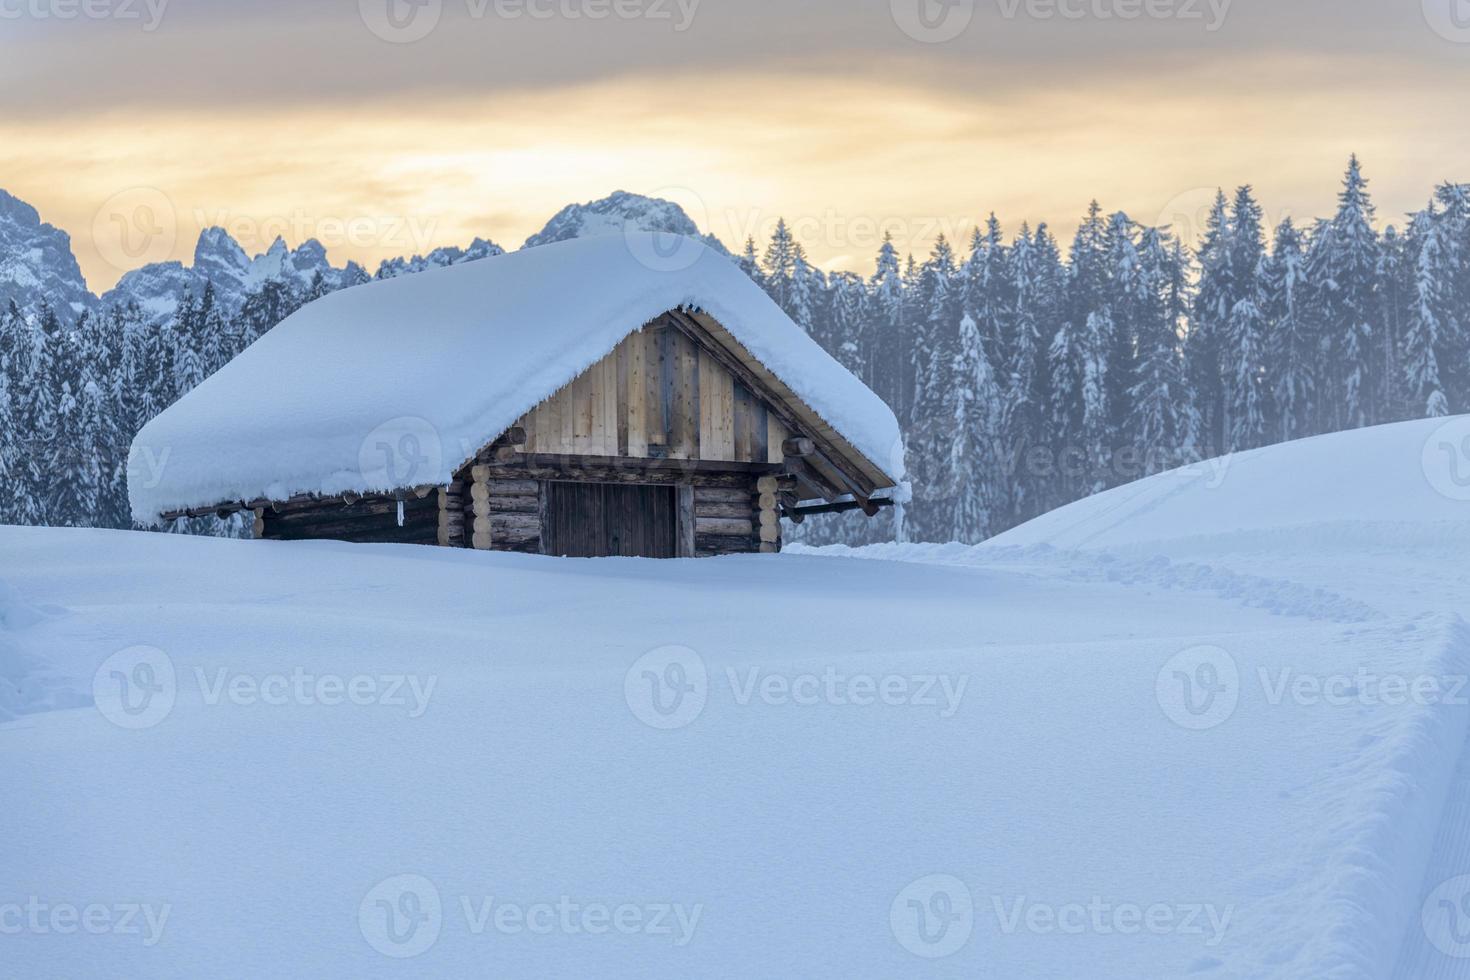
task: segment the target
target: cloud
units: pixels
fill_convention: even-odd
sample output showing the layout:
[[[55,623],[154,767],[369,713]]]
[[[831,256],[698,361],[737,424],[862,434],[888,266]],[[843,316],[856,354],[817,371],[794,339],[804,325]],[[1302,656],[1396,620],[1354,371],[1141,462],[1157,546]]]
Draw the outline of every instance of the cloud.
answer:
[[[121,275],[89,238],[100,205],[131,187],[157,187],[173,205],[178,258],[188,258],[200,226],[222,223],[255,250],[275,236],[321,238],[335,258],[367,262],[483,236],[513,248],[567,202],[597,198],[619,188],[680,199],[703,226],[737,248],[748,234],[762,240],[784,215],[817,261],[866,271],[885,230],[904,248],[924,253],[938,233],[961,239],[993,209],[1013,232],[1022,220],[1047,221],[1065,237],[1093,197],[1144,222],[1175,221],[1182,205],[1218,186],[1254,182],[1271,217],[1327,213],[1348,153],[1363,153],[1384,220],[1423,203],[1433,183],[1470,167],[1470,134],[1442,122],[1458,113],[1459,90],[1434,86],[1432,71],[1393,76],[1373,60],[1275,56],[1193,64],[1162,90],[1150,79],[1123,74],[1095,80],[1081,92],[1067,76],[1042,79],[1023,89],[1004,89],[1004,67],[991,68],[978,89],[959,89],[881,74],[683,70],[530,91],[468,93],[427,101],[409,95],[352,108],[328,104],[167,109],[140,117],[131,109],[56,119],[0,119],[0,168],[9,190],[39,206],[45,219],[69,230],[93,288],[104,288]]]

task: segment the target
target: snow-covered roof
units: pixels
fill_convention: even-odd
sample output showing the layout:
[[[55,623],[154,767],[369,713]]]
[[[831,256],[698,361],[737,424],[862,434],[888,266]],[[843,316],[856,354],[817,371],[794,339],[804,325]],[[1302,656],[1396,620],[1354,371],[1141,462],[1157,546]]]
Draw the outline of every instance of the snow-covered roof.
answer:
[[[130,501],[135,519],[152,524],[164,513],[235,501],[383,491],[448,482],[463,463],[529,411],[612,351],[625,337],[672,308],[696,307],[708,313],[842,438],[896,481],[903,476],[903,450],[898,422],[886,404],[823,350],[729,259],[690,238],[632,233],[573,240],[334,292],[300,309],[142,429],[134,441],[129,468]],[[412,480],[381,460],[384,447],[413,458]]]

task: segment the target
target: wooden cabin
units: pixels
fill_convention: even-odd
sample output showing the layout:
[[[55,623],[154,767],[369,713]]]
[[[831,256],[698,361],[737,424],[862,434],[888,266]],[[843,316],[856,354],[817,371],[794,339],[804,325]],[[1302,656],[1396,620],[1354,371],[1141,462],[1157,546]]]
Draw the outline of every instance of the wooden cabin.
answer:
[[[302,488],[344,478],[333,469],[289,480],[271,479],[269,458],[253,464],[258,473],[234,485],[262,485],[259,495],[166,507],[145,503],[140,520],[254,511],[254,537],[275,540],[331,539],[367,543],[404,543],[564,556],[692,557],[780,551],[783,521],[852,510],[872,515],[892,503],[902,448],[890,410],[825,354],[725,257],[704,249],[692,270],[663,271],[626,265],[627,242],[616,237],[567,243],[346,291],[360,297],[335,294],[305,308],[257,344],[267,355],[254,364],[255,347],[226,369],[199,389],[201,400],[229,399],[293,359],[291,348],[320,349],[330,326],[361,316],[360,328],[392,319],[407,287],[468,291],[494,306],[497,281],[541,280],[540,299],[549,308],[568,289],[605,287],[613,295],[547,324],[546,360],[497,364],[482,396],[505,413],[518,384],[527,390],[509,424],[466,436],[462,426],[433,421],[478,412],[473,365],[481,350],[454,348],[452,336],[474,336],[465,347],[480,348],[485,338],[457,328],[418,363],[413,349],[382,360],[383,370],[403,370],[405,358],[429,381],[413,410],[442,445],[441,456],[404,487],[377,473],[359,489]],[[609,330],[605,321],[623,291],[650,292],[637,278],[648,277],[682,301]],[[487,330],[535,331],[532,295],[506,299],[511,310],[487,320]],[[190,395],[159,418],[187,435],[140,432],[139,443],[166,438],[174,454],[198,434],[188,429]],[[815,382],[841,389],[825,416]],[[584,363],[591,348],[607,351],[585,368],[554,366]],[[540,349],[541,339],[516,332],[516,343]],[[536,270],[516,270],[518,256],[535,257]],[[484,288],[447,280],[476,273]],[[728,325],[698,301],[727,308]],[[288,341],[280,353],[270,350],[281,330]],[[751,348],[777,352],[768,365]],[[311,310],[337,299],[346,309]],[[431,382],[442,368],[444,391]],[[782,364],[800,379],[782,379]],[[354,391],[350,402],[372,402]]]

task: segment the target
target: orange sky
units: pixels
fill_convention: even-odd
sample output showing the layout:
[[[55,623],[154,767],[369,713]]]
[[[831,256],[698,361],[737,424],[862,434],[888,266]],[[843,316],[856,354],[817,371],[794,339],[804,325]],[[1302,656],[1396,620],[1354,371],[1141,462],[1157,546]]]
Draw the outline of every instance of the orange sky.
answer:
[[[40,208],[43,218],[69,231],[91,288],[99,291],[142,262],[189,257],[200,227],[221,224],[256,251],[280,233],[292,244],[316,236],[338,263],[350,257],[366,263],[484,236],[513,249],[563,205],[622,189],[676,200],[704,228],[736,248],[748,233],[763,239],[782,215],[822,265],[867,271],[885,229],[904,247],[925,252],[938,232],[961,238],[992,209],[1012,232],[1021,221],[1048,221],[1065,237],[1092,196],[1147,223],[1174,223],[1190,239],[1215,186],[1254,183],[1271,220],[1327,213],[1349,152],[1362,155],[1385,222],[1421,205],[1440,179],[1470,179],[1470,133],[1464,109],[1470,47],[1435,36],[1412,11],[1433,57],[1357,43],[1334,50],[1292,51],[1226,34],[1209,57],[1179,61],[1176,46],[1142,51],[1138,61],[1096,57],[1076,68],[1035,55],[1035,76],[1018,79],[1018,63],[971,61],[941,44],[867,53],[862,70],[820,51],[803,63],[784,56],[763,64],[650,67],[658,50],[682,51],[680,35],[669,33],[633,62],[608,65],[585,78],[546,76],[511,83],[419,89],[422,78],[403,70],[399,87],[348,95],[314,83],[270,99],[242,80],[250,98],[151,87],[126,74],[113,100],[103,78],[88,97],[20,98],[9,88],[14,111],[0,114],[0,186]],[[73,51],[88,38],[38,36],[0,54],[22,52],[0,83],[40,81],[48,52]],[[392,81],[399,47],[378,45],[377,75]],[[256,66],[267,87],[290,65],[284,60]],[[201,57],[198,30],[186,21],[189,57]],[[240,29],[260,42],[270,28],[253,22]],[[244,56],[217,48],[223,71]],[[145,78],[168,70],[134,57]],[[161,27],[148,45],[179,41]]]

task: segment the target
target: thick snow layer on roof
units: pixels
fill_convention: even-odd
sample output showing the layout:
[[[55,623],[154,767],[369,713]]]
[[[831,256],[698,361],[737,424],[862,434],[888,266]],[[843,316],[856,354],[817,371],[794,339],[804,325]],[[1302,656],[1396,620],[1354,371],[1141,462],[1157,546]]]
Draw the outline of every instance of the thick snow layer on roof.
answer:
[[[903,450],[897,420],[884,403],[805,334],[731,261],[698,242],[673,235],[631,234],[574,240],[333,293],[301,309],[150,423],[135,438],[128,476],[134,518],[151,523],[166,511],[240,500],[383,490],[447,482],[455,469],[524,414],[613,350],[623,338],[667,310],[687,305],[707,311],[842,436],[897,481],[903,474]]]

